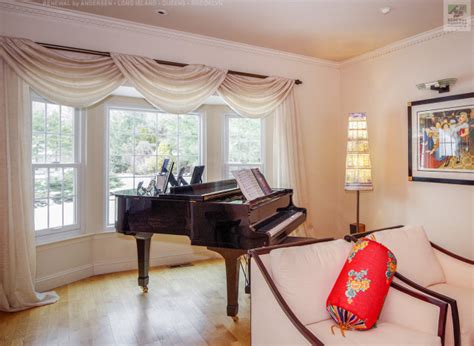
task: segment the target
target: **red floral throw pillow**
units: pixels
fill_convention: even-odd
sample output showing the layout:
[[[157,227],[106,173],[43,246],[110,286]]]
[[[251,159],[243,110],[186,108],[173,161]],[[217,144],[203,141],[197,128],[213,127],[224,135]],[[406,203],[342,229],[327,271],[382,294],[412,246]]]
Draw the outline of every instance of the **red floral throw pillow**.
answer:
[[[333,326],[332,331],[338,326],[344,336],[344,330],[366,330],[371,328],[377,320],[381,310],[396,268],[397,262],[393,253],[380,243],[367,238],[362,238],[354,245],[343,268],[330,293],[326,304],[328,312],[337,325]]]

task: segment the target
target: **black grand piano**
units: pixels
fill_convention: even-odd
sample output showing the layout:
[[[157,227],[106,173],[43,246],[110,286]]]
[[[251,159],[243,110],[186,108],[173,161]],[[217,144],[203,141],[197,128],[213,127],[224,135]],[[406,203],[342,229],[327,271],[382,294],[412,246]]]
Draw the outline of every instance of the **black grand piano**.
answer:
[[[273,189],[269,195],[247,202],[234,179],[222,181],[174,187],[169,192],[155,196],[145,196],[138,194],[136,190],[128,190],[115,193],[117,201],[116,232],[135,236],[137,245],[139,277],[138,284],[147,293],[149,279],[148,274],[150,245],[153,234],[167,234],[189,236],[192,245],[206,246],[210,250],[217,252],[224,257],[226,267],[227,285],[227,315],[236,318],[238,311],[238,292],[240,257],[250,249],[277,244],[285,240],[289,234],[306,220],[306,209],[293,206],[291,189]]]

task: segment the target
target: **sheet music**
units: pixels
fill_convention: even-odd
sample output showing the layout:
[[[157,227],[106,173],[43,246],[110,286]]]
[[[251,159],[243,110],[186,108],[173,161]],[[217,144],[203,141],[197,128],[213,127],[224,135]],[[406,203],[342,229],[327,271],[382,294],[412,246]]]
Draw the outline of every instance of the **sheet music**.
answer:
[[[244,170],[232,171],[232,173],[236,180],[240,189],[247,200],[250,201],[265,196],[265,195],[256,178],[252,171],[249,169],[242,169]]]

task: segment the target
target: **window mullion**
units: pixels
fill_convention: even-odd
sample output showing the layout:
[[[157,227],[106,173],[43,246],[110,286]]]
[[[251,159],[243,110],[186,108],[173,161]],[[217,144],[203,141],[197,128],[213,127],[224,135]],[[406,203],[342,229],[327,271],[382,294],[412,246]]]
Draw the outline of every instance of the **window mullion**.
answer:
[[[61,227],[64,227],[64,200],[65,202],[64,193],[64,167],[62,167],[61,172],[61,211],[62,209],[61,216]]]
[[[49,230],[50,226],[50,168],[47,168],[47,227]]]

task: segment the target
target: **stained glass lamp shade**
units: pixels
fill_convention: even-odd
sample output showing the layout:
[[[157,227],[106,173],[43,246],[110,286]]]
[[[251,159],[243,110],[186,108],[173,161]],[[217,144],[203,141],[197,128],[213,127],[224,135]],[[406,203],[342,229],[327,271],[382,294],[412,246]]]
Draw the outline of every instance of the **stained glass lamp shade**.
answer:
[[[350,113],[349,117],[348,128],[347,154],[346,161],[345,189],[348,190],[358,191],[365,190],[373,190],[373,186],[371,166],[369,151],[368,131],[367,124],[367,118],[365,113]]]

